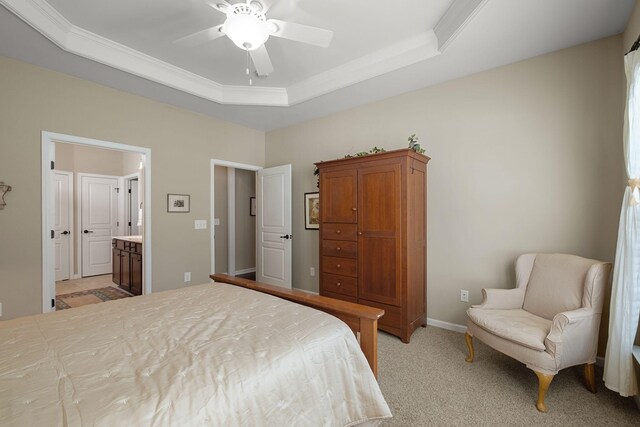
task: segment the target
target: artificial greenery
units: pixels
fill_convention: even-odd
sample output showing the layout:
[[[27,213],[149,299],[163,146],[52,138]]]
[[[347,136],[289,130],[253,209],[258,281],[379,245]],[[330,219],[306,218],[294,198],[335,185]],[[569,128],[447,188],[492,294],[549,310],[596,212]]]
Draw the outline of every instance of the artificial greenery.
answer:
[[[417,134],[413,134],[408,137],[409,144],[409,148],[419,154],[423,154],[425,151],[425,149],[421,148],[420,144],[418,142],[418,137],[415,135]]]
[[[368,151],[364,151],[356,153],[352,155],[348,154],[343,157],[345,158],[361,157],[379,153],[386,152],[385,148],[380,148],[375,146]],[[415,133],[408,137],[409,144],[409,148],[416,152],[416,153],[423,154],[425,151],[418,142],[418,138]],[[314,175],[319,177],[319,170],[316,166],[314,169]],[[318,177],[317,187],[319,188],[319,179]]]

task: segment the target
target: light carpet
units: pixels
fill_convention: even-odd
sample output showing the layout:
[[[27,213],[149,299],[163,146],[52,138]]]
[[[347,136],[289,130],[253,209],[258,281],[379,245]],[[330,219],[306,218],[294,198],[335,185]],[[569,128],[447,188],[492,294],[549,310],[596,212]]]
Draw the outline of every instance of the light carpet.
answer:
[[[383,332],[379,332],[379,384],[394,416],[391,420],[384,422],[382,426],[494,426],[498,425],[521,426],[541,425],[554,426],[640,426],[640,413],[632,398],[624,398],[604,387],[602,380],[602,369],[596,368],[598,392],[592,395],[583,384],[582,367],[567,368],[554,377],[545,400],[550,412],[544,414],[535,409],[537,394],[537,377],[525,365],[498,352],[474,338],[475,360],[470,364],[465,361],[467,350],[463,334],[429,326],[417,330],[413,335],[410,344],[404,344],[397,338]]]

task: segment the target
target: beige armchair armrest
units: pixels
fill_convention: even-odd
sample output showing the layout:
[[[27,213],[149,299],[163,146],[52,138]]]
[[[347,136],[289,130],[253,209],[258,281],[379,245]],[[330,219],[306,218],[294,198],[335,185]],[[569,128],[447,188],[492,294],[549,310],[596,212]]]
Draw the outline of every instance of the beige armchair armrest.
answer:
[[[590,308],[582,308],[557,314],[553,319],[551,329],[545,340],[545,345],[549,353],[556,359],[557,369],[584,363],[595,363],[600,315]]]
[[[483,287],[482,292],[483,299],[481,304],[472,306],[475,308],[490,309],[513,309],[522,308],[525,294],[524,290],[520,288],[512,289],[484,289]]]

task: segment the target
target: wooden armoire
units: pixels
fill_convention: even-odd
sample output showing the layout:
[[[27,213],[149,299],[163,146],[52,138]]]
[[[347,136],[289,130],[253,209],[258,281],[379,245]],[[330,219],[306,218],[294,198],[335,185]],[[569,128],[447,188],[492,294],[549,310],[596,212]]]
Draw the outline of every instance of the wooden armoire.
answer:
[[[320,295],[385,309],[385,313],[378,323],[380,329],[400,337],[403,342],[408,343],[413,332],[417,327],[426,325],[426,174],[428,158],[409,149],[401,149],[377,154],[316,163],[319,170],[320,218]]]

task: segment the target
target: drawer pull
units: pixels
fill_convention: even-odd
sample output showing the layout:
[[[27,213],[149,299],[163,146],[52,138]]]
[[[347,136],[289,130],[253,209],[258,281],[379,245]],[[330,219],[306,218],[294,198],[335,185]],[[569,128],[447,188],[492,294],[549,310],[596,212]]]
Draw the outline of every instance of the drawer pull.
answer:
[[[336,266],[337,268],[341,268],[341,264],[337,264]]]
[[[362,232],[360,231],[356,234],[361,235],[362,235]]]
[[[341,234],[341,230],[339,228],[337,231],[336,229],[336,234]]]
[[[337,282],[336,285],[338,287],[342,286],[341,285],[341,282]]]
[[[356,209],[355,207],[354,207],[352,207],[352,211],[354,211],[355,213]]]
[[[342,248],[338,247],[337,246],[336,251],[340,252],[342,250],[340,249]]]

